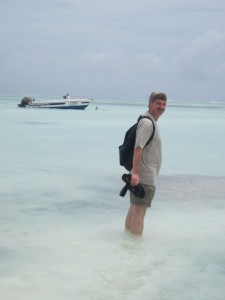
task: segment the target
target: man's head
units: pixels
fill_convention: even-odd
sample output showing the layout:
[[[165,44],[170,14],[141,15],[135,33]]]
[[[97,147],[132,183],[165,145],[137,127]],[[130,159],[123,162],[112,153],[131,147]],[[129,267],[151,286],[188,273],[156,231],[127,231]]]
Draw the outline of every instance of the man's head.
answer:
[[[167,97],[165,93],[161,92],[152,92],[149,98],[149,102],[148,106],[149,108],[149,112],[154,118],[156,120],[164,113],[166,106],[167,101]]]

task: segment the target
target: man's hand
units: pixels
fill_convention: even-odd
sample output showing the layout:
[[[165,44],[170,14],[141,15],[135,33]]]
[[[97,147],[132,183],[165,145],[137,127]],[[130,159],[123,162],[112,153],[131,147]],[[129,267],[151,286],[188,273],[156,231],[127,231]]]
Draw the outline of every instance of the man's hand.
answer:
[[[134,186],[138,185],[140,180],[139,178],[139,174],[138,173],[134,173],[133,175],[132,173],[131,181],[131,185]]]

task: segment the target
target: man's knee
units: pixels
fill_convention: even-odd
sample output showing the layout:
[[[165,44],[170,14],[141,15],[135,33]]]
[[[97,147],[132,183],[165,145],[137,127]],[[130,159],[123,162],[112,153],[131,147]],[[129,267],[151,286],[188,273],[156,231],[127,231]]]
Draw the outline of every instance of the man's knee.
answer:
[[[134,208],[133,213],[140,217],[144,217],[145,213],[147,209],[147,206],[145,205],[135,205]]]

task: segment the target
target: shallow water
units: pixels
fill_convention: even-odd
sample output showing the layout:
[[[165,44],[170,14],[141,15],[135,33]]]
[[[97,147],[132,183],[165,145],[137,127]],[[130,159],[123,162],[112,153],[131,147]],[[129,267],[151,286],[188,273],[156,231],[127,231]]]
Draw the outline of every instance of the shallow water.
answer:
[[[94,299],[152,299],[156,300],[223,299],[225,291],[225,257],[224,218],[225,208],[224,199],[225,191],[224,138],[225,112],[223,108],[213,107],[176,106],[171,105],[159,121],[159,125],[163,142],[164,159],[156,195],[152,207],[147,213],[143,237],[135,237],[123,231],[124,220],[128,206],[128,196],[121,198],[118,194],[123,185],[121,177],[124,171],[118,164],[118,145],[122,143],[124,132],[147,107],[139,103],[129,102],[126,106],[123,102],[98,101],[83,111],[70,111],[27,109],[16,108],[17,98],[7,97],[0,100],[1,173],[0,199],[1,203],[0,220],[1,239],[0,248],[0,276],[1,300],[25,299],[57,299]],[[100,106],[97,111],[95,105]]]

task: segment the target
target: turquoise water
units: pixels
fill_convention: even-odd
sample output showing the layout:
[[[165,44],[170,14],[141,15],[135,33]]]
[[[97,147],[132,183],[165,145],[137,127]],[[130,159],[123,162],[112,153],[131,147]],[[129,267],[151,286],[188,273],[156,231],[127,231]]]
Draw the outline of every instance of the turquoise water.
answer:
[[[0,196],[1,207],[0,218],[1,242],[0,247],[0,275],[1,299],[46,299],[51,300],[94,299],[152,299],[156,300],[223,299],[225,290],[224,267],[225,240],[224,236],[225,190],[224,134],[225,126],[225,108],[223,103],[209,103],[169,102],[167,110],[158,122],[163,143],[163,162],[156,195],[153,204],[146,217],[144,233],[142,239],[125,234],[123,225],[129,202],[128,197],[122,198],[117,195],[124,184],[121,179],[124,169],[118,165],[118,147],[122,142],[125,130],[134,123],[138,116],[148,109],[144,100],[120,99],[97,99],[84,111],[24,109],[16,107],[22,97],[10,96],[0,98],[1,179]]]

